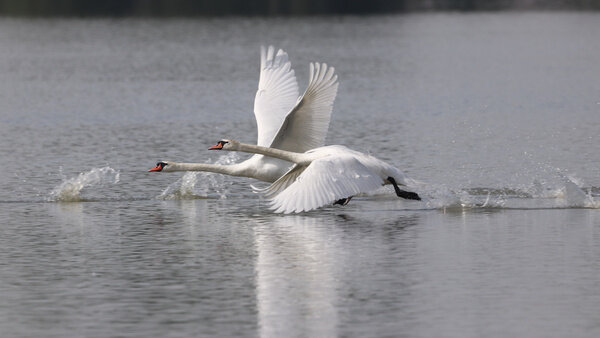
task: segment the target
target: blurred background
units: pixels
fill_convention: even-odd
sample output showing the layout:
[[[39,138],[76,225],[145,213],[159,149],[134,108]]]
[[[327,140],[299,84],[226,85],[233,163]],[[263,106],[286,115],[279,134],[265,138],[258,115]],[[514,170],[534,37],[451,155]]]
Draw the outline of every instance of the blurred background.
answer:
[[[12,16],[203,16],[256,15],[260,16],[281,15],[307,15],[352,14],[397,13],[401,12],[451,10],[461,11],[522,10],[577,10],[600,9],[600,0],[397,0],[393,1],[381,0],[366,1],[354,0],[216,0],[211,1],[175,0],[106,0],[102,1],[84,0],[0,0],[0,14]]]

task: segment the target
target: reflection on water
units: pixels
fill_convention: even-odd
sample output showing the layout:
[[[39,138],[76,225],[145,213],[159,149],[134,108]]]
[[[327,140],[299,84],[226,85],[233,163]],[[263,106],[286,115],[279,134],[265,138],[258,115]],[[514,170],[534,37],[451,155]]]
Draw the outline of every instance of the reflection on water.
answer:
[[[491,336],[514,335],[564,336],[577,327],[583,337],[597,333],[593,314],[600,301],[589,293],[600,281],[598,261],[600,225],[595,210],[540,210],[514,211],[501,209],[449,211],[402,210],[399,203],[363,200],[354,208],[329,208],[317,214],[282,216],[270,214],[254,200],[203,200],[179,201],[133,201],[126,204],[98,202],[59,204],[16,204],[12,210],[0,209],[0,216],[10,221],[1,227],[0,261],[9,263],[0,266],[0,290],[3,300],[0,310],[0,326],[9,336],[42,335],[49,337],[81,336],[99,337],[115,331],[124,336],[215,336],[246,335],[268,337],[285,335],[328,336],[439,336],[463,337],[492,332]],[[49,216],[43,223],[10,220],[39,219],[41,214]]]
[[[337,329],[339,324],[337,308],[339,302],[337,298],[338,285],[335,276],[335,267],[340,265],[336,253],[336,240],[327,234],[328,227],[322,227],[318,218],[294,216],[276,218],[269,222],[259,223],[254,229],[257,253],[256,270],[257,302],[258,306],[260,337],[280,337],[289,332],[306,332],[307,337],[322,336],[333,337],[338,335]]]
[[[303,332],[308,336],[338,336],[357,332],[355,327],[350,331],[346,331],[348,316],[352,313],[352,321],[370,320],[368,314],[361,314],[362,310],[371,311],[393,311],[393,307],[369,309],[369,304],[379,296],[383,299],[391,295],[377,295],[378,286],[365,293],[361,289],[370,289],[371,285],[359,285],[365,277],[375,277],[369,271],[373,269],[388,269],[397,263],[384,260],[386,253],[402,250],[396,247],[399,234],[405,228],[418,224],[418,215],[395,215],[375,213],[368,215],[360,214],[352,215],[336,212],[325,219],[319,217],[297,216],[276,217],[258,221],[254,231],[257,251],[256,272],[257,302],[259,317],[260,337],[275,337],[285,335],[290,332]],[[393,334],[397,327],[391,322],[388,327],[382,329],[382,333]],[[357,236],[368,243],[353,243]],[[378,232],[379,239],[369,238]],[[372,253],[382,251],[382,257]],[[374,332],[371,326],[365,332]],[[401,298],[391,303],[403,302]],[[382,281],[388,279],[380,275]]]

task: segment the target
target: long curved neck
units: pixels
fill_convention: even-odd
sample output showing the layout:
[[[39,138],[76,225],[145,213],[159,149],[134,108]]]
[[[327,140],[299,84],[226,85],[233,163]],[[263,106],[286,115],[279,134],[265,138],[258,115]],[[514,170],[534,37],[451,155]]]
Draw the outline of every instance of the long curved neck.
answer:
[[[210,172],[224,174],[234,176],[246,176],[238,165],[235,164],[231,165],[223,165],[204,163],[191,163],[169,162],[169,164],[165,167],[164,171],[168,172],[173,171],[197,171]]]
[[[266,156],[272,157],[291,162],[298,164],[300,164],[309,160],[306,154],[287,151],[274,148],[265,147],[261,146],[242,143],[239,143],[239,145],[235,151],[250,153],[259,154]]]

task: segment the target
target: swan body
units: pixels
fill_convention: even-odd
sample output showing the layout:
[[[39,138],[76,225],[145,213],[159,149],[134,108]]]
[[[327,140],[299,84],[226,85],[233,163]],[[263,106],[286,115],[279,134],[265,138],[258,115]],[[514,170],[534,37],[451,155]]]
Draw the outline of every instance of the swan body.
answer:
[[[298,84],[287,53],[280,49],[276,53],[273,45],[266,48],[261,46],[261,56],[259,82],[254,104],[254,112],[257,124],[257,145],[282,149],[297,152],[303,152],[324,144],[329,126],[331,114],[339,83],[333,67],[329,67],[324,63],[309,63],[309,83],[303,95],[299,96]],[[293,163],[280,159],[256,154],[245,161],[230,165],[220,165],[204,163],[184,163],[169,161],[161,161],[149,171],[161,172],[188,171],[202,171],[254,178],[266,182],[274,182],[289,170]]]
[[[339,204],[346,204],[352,196],[374,190],[386,184],[392,184],[398,196],[409,199],[421,200],[417,193],[400,190],[398,185],[407,185],[410,181],[402,171],[391,165],[370,155],[359,152],[340,145],[333,145],[316,148],[302,153],[246,144],[233,140],[222,140],[216,145],[208,149],[248,152],[277,158],[295,163],[291,169],[268,187],[262,191],[271,202],[271,209],[283,213],[299,212],[312,210],[335,202]]]

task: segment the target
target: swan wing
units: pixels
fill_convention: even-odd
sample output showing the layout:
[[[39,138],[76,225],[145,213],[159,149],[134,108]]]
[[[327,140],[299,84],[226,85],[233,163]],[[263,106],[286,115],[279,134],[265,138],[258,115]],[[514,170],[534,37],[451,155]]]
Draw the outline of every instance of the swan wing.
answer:
[[[297,101],[299,94],[298,86],[294,71],[288,58],[288,54],[280,49],[275,54],[275,49],[272,45],[267,48],[261,45],[261,58],[259,82],[254,104],[254,111],[257,124],[258,137],[257,144],[263,146],[269,146],[285,119],[288,113]]]
[[[309,84],[303,96],[299,98],[296,104],[287,115],[269,147],[298,152],[304,152],[324,145],[329,126],[334,101],[337,93],[338,87],[337,77],[334,67],[329,67],[324,63],[310,63],[309,68]]]
[[[270,199],[277,195],[283,191],[289,186],[294,183],[297,179],[307,167],[303,165],[294,165],[291,169],[270,185],[263,189],[254,189],[254,191],[262,194],[265,198]]]
[[[330,156],[313,161],[308,167],[301,172],[289,186],[275,196],[271,198],[271,209],[276,212],[283,213],[299,212],[312,210],[334,202],[340,199],[353,196],[360,193],[370,191],[378,188],[385,183],[383,179],[352,156]],[[292,169],[289,174],[293,173]]]

